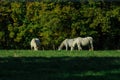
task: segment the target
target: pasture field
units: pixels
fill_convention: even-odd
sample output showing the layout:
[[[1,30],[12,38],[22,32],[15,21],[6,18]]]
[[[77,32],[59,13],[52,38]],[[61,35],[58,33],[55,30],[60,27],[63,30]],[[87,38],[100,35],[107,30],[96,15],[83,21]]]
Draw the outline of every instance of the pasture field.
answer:
[[[52,50],[40,51],[22,50],[0,50],[0,80],[120,80],[120,50],[101,51],[63,51],[65,50],[59,51]]]

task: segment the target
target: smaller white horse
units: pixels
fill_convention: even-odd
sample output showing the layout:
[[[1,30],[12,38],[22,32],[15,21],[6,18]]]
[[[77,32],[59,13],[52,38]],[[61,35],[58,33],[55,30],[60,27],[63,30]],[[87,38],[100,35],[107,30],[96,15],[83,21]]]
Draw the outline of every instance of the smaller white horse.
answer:
[[[67,51],[69,46],[70,47],[72,48],[72,44],[74,40],[75,39],[67,39],[63,40],[63,41],[60,45],[58,49],[59,50],[60,50],[65,46],[66,47],[66,51]]]
[[[40,48],[40,40],[37,38],[33,38],[30,43],[31,47],[31,50],[39,50]]]
[[[88,37],[82,38],[83,37],[79,37],[75,39],[74,40],[72,45],[71,52],[74,48],[76,44],[78,48],[78,50],[82,50],[82,47],[80,46],[89,46],[89,50],[93,50],[93,38],[92,37]]]

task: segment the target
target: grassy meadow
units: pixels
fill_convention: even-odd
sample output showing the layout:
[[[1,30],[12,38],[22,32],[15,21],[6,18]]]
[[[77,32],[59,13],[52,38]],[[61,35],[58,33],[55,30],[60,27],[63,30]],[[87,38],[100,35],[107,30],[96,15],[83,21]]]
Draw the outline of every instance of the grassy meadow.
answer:
[[[120,50],[101,51],[63,51],[65,50],[60,51],[50,50],[40,51],[22,50],[0,50],[0,80],[119,80],[120,78]]]

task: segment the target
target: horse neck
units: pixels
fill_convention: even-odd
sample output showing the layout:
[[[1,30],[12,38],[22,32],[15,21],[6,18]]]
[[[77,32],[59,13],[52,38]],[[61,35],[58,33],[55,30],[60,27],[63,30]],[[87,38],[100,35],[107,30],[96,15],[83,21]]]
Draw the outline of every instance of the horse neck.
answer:
[[[76,40],[75,38],[72,44],[72,47],[76,47],[74,46],[76,45],[78,41],[77,37]]]
[[[72,39],[68,39],[70,40],[67,40],[65,44],[67,44],[70,48],[72,45],[74,40]]]
[[[64,44],[65,46],[64,41],[60,44],[59,49],[60,51],[64,46]]]

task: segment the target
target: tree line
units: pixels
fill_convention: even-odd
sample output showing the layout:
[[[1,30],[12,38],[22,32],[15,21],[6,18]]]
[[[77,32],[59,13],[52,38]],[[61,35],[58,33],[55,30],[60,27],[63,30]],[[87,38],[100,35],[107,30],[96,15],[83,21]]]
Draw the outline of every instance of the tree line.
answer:
[[[108,1],[100,0],[96,1],[92,0],[76,0],[78,1],[70,0],[65,0],[67,1],[59,0],[54,0],[56,1],[48,0],[39,0],[41,1],[36,0],[32,1],[28,0],[17,1],[1,0],[0,3],[0,49],[30,49],[30,42],[32,38],[36,37],[40,39],[41,43],[41,49],[57,49],[60,44],[64,39],[69,38],[73,38],[81,36],[81,37],[92,36],[94,40],[94,46],[96,50],[105,49],[120,49],[120,2],[118,1]]]

